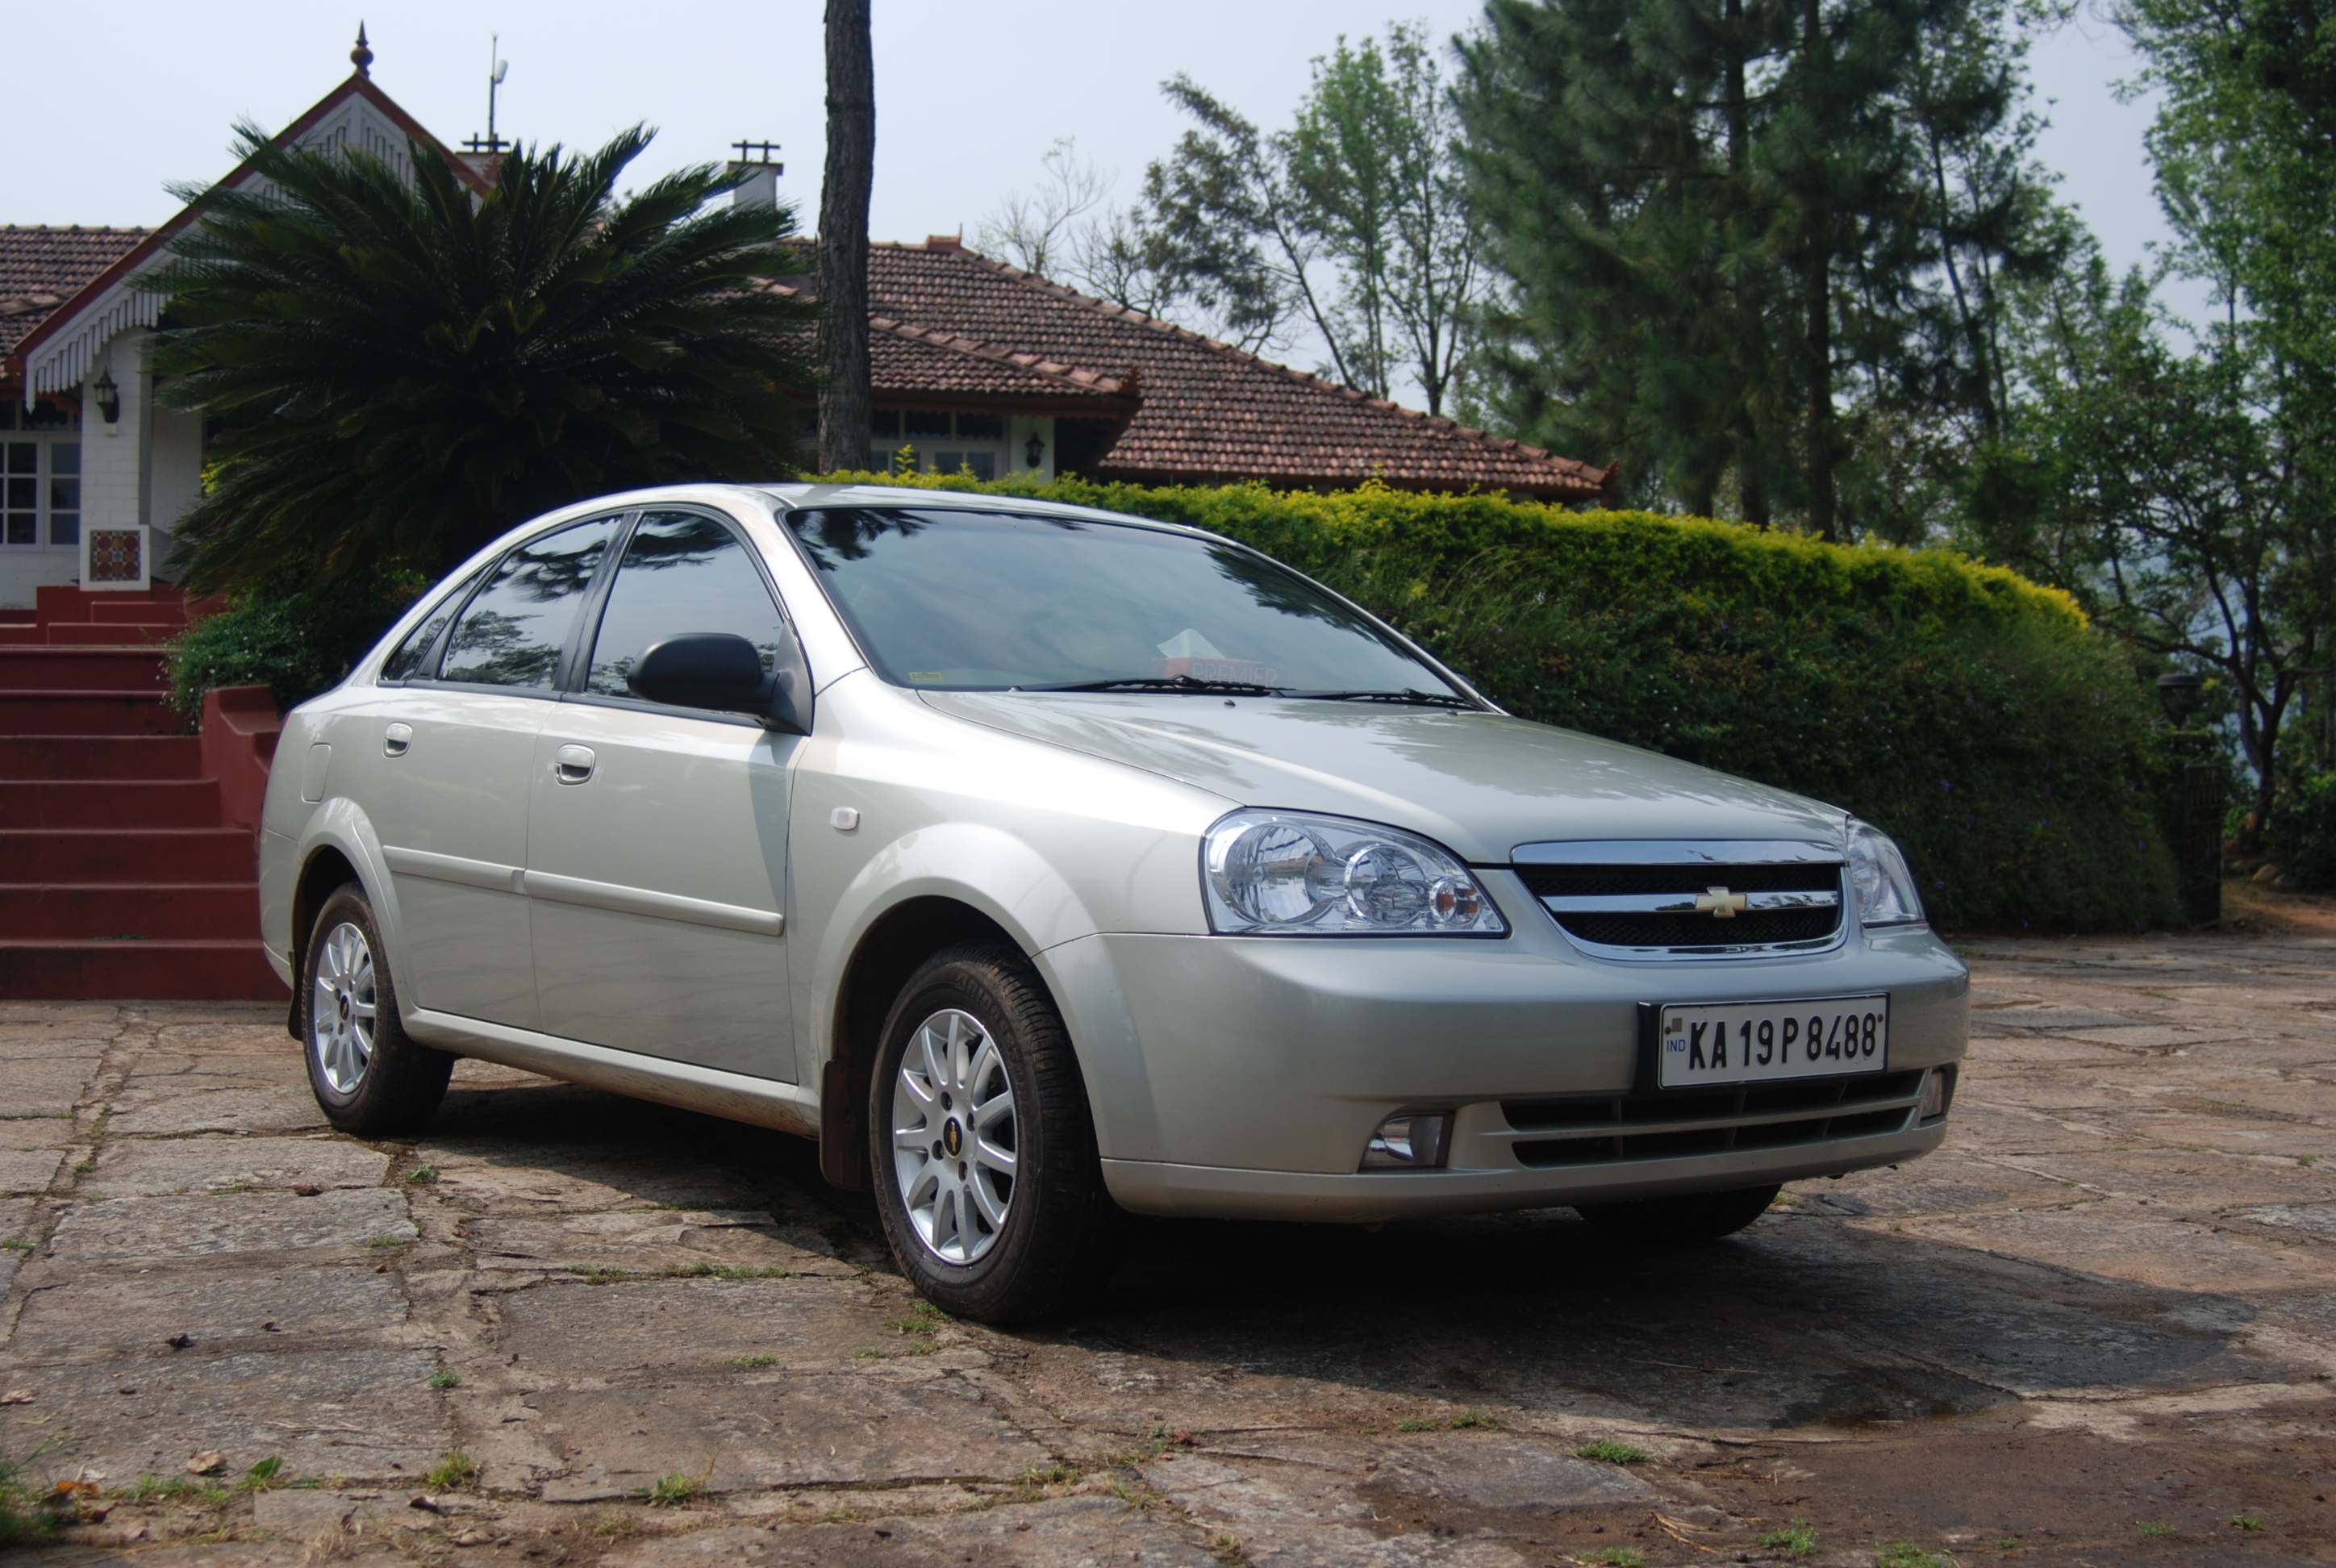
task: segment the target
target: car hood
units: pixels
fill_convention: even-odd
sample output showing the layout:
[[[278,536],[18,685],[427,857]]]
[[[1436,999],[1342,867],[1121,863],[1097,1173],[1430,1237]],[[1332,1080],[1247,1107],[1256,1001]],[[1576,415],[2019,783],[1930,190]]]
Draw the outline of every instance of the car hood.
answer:
[[[1290,699],[1147,695],[924,692],[927,705],[960,718],[1163,774],[1250,806],[1317,811],[1390,823],[1435,838],[1475,863],[1505,862],[1515,845],[1542,841],[1614,839],[1787,839],[1839,843],[1844,814],[1836,808],[1654,753],[1513,717],[1487,713]]]

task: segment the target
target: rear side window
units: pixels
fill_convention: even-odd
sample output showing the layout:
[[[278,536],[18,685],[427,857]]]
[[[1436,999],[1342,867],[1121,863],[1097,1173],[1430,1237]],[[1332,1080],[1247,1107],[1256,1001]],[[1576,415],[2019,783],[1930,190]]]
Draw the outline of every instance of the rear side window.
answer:
[[[620,520],[604,517],[541,537],[514,550],[499,564],[488,584],[463,610],[450,637],[439,677],[447,681],[548,690],[554,685],[560,654],[576,615]]]
[[[414,678],[428,678],[430,672],[423,667],[445,627],[483,572],[474,574],[452,591],[430,615],[404,638],[384,662],[379,678],[382,682],[399,682]]]
[[[762,652],[764,669],[781,671],[784,687],[801,696],[804,689],[795,639],[742,541],[730,530],[707,516],[686,512],[653,512],[644,515],[631,537],[611,588],[590,660],[586,687],[598,696],[628,696],[628,677],[649,648],[672,636],[692,633],[731,633],[745,638]]]

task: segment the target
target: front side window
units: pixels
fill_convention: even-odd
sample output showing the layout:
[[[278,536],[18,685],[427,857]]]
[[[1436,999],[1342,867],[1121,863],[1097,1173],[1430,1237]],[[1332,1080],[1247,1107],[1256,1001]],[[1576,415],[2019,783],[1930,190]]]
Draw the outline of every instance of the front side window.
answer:
[[[587,589],[590,586],[619,520],[604,517],[542,536],[513,550],[495,569],[492,578],[463,610],[450,637],[439,676],[443,680],[532,689],[550,689],[557,677],[560,656]]]
[[[894,683],[935,689],[1262,687],[1287,694],[1427,694],[1437,702],[1464,702],[1448,682],[1370,619],[1279,564],[1229,541],[1095,521],[937,509],[836,508],[793,512],[787,521],[878,669]]]
[[[762,652],[764,669],[787,673],[798,663],[793,637],[742,541],[730,530],[709,517],[691,512],[650,512],[639,520],[613,581],[589,667],[587,688],[600,696],[627,696],[628,677],[648,648],[670,637],[692,633],[730,633],[745,638]]]

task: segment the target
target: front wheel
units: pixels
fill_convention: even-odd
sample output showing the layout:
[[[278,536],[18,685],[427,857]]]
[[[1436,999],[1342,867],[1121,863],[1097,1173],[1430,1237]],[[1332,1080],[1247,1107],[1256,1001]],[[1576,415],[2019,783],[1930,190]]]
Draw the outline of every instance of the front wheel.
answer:
[[[361,885],[351,881],[326,899],[313,925],[304,964],[305,1057],[314,1095],[330,1124],[341,1132],[367,1137],[417,1130],[428,1122],[444,1096],[455,1057],[414,1042],[403,1030],[395,994],[372,909]]]
[[[1743,1230],[1767,1211],[1781,1190],[1778,1183],[1754,1187],[1611,1203],[1577,1205],[1577,1212],[1597,1230],[1618,1240],[1662,1245],[1712,1241]]]
[[[987,1322],[1025,1320],[1070,1310],[1105,1283],[1116,1260],[1120,1213],[1105,1190],[1085,1086],[1066,1032],[1041,982],[1019,953],[970,946],[945,950],[928,961],[902,989],[887,1019],[871,1085],[869,1113],[871,1167],[891,1251],[919,1292],[950,1313]]]

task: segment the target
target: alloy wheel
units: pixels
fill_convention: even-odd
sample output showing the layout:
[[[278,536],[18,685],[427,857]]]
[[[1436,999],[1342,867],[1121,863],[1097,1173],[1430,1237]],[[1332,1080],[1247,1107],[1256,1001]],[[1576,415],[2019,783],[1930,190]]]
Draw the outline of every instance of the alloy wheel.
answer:
[[[377,1011],[376,969],[370,945],[362,929],[346,920],[334,927],[321,940],[313,982],[310,1047],[324,1079],[337,1095],[352,1095],[361,1086],[375,1050]]]
[[[967,1011],[950,1008],[935,1012],[916,1027],[903,1052],[892,1097],[891,1138],[895,1175],[906,1213],[922,1244],[943,1261],[962,1267],[980,1260],[997,1242],[1007,1222],[1017,1171],[1018,1138],[1014,1093],[1002,1054],[981,1022]]]

